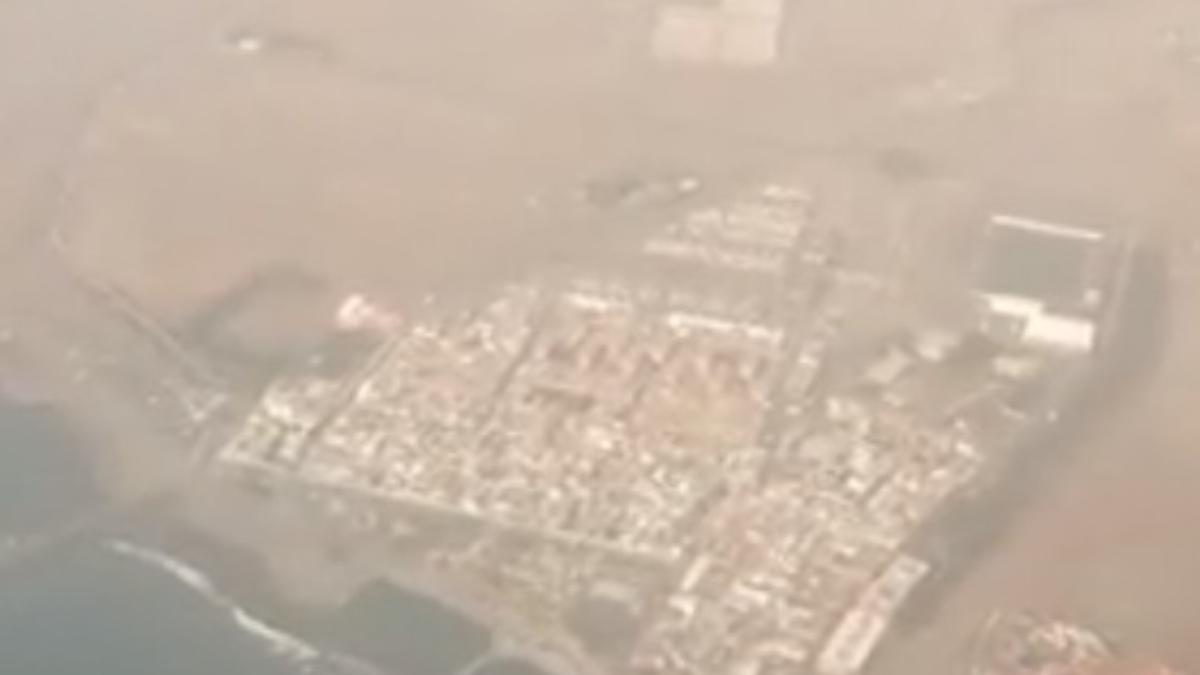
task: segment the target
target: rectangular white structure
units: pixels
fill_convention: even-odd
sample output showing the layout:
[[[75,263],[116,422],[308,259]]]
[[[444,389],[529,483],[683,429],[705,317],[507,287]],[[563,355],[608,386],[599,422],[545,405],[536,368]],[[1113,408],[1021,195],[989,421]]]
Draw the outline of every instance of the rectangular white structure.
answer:
[[[668,63],[706,63],[714,60],[721,32],[722,17],[714,8],[689,5],[668,5],[659,10],[652,42],[652,51],[657,60]]]
[[[696,65],[704,64],[737,67],[760,67],[773,64],[778,58],[779,47],[785,0],[724,0],[719,4],[701,6],[692,4],[669,4],[659,9],[651,43],[654,57],[660,62]]]
[[[719,58],[723,63],[734,66],[749,67],[766,66],[774,63],[778,59],[779,22],[777,17],[769,17],[730,15],[724,19],[719,49]]]
[[[1093,322],[1082,318],[1050,314],[1036,314],[1027,320],[1021,340],[1028,344],[1066,352],[1085,353],[1092,351],[1095,342],[1096,328]]]
[[[1103,233],[1090,229],[1004,214],[996,214],[992,216],[992,225],[1024,230],[1048,236],[1079,239],[1094,242],[1101,241],[1104,237]]]
[[[930,565],[922,560],[903,555],[894,560],[870,585],[836,627],[817,658],[816,669],[819,675],[853,675],[863,668],[884,635],[896,612],[914,588],[929,573]]]
[[[723,0],[721,9],[726,15],[764,18],[779,21],[783,14],[785,0]]]

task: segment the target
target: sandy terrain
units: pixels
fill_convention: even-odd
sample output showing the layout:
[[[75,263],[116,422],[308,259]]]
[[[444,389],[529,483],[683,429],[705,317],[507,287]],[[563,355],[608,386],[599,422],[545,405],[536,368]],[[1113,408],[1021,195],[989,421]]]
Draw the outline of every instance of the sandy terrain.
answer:
[[[1120,221],[1163,212],[1188,196],[1185,145],[1196,141],[1189,113],[1197,101],[1184,69],[1164,47],[1164,32],[1195,18],[1197,9],[1169,0],[1144,3],[921,0],[888,7],[862,2],[792,2],[779,67],[758,71],[684,70],[653,64],[646,49],[655,3],[542,0],[504,5],[475,0],[427,3],[362,0],[336,4],[301,0],[231,17],[224,34],[253,29],[277,40],[255,56],[232,53],[217,30],[166,53],[104,99],[90,125],[77,163],[67,224],[79,262],[117,282],[162,317],[181,322],[262,267],[290,263],[338,288],[364,288],[399,302],[424,289],[485,282],[562,255],[578,257],[609,235],[607,227],[575,227],[578,215],[554,207],[573,186],[598,175],[672,169],[728,184],[817,156],[856,161],[895,146],[914,150],[943,176],[980,185],[993,201],[1040,204],[1070,217]]]
[[[683,72],[652,65],[645,50],[654,3],[631,0],[534,0],[508,4],[483,0],[250,3],[233,0],[116,0],[99,9],[59,0],[0,6],[0,227],[6,262],[25,255],[55,215],[59,171],[70,176],[62,220],[76,263],[121,285],[162,318],[180,324],[265,267],[289,265],[321,279],[325,289],[366,288],[397,303],[430,288],[490,281],[547,260],[580,256],[615,235],[559,206],[563,195],[585,178],[617,172],[687,170],[720,185],[821,159],[838,169],[819,172],[849,206],[836,216],[872,235],[893,199],[913,226],[911,248],[962,240],[955,218],[974,209],[1003,208],[1163,233],[1180,251],[1196,238],[1200,71],[1186,64],[1167,33],[1200,37],[1200,5],[1174,0],[910,0],[903,2],[794,0],[781,65],[765,72]],[[951,673],[964,637],[996,603],[1069,613],[1200,670],[1200,603],[1192,590],[1200,549],[1191,539],[1191,515],[1200,511],[1200,455],[1195,454],[1195,382],[1200,382],[1194,257],[1179,256],[1172,338],[1163,368],[1120,412],[1096,425],[1089,456],[1018,524],[1003,548],[977,570],[927,630],[896,646],[878,669],[891,673]],[[208,529],[273,552],[284,578],[320,597],[345,583],[341,572],[322,577],[321,544],[308,541],[294,514],[247,516],[228,495],[201,489],[183,506]],[[56,349],[67,350],[96,326],[50,267],[36,262],[5,267],[4,320],[34,324]],[[114,481],[136,492],[179,470],[144,441],[129,445]],[[223,32],[243,27],[289,38],[256,56],[237,55],[221,44]],[[875,160],[896,147],[909,150],[929,168],[926,181],[893,176]],[[137,426],[128,410],[108,413],[110,429]],[[125,338],[98,330],[96,339],[117,355]],[[910,271],[936,287],[937,270]]]
[[[1171,331],[1162,360],[1121,406],[1085,432],[1080,449],[1069,470],[1047,484],[1033,507],[1023,512],[1000,546],[969,575],[930,624],[886,650],[873,672],[903,674],[913,672],[962,673],[964,652],[972,633],[992,610],[1002,608],[1028,609],[1072,618],[1109,634],[1131,649],[1164,658],[1192,671],[1200,667],[1200,652],[1195,639],[1200,622],[1200,601],[1193,579],[1200,563],[1200,548],[1191,534],[1200,499],[1195,483],[1200,476],[1200,458],[1195,449],[1200,427],[1194,414],[1195,383],[1200,380],[1200,317],[1196,312],[1197,253],[1193,251],[1176,256]]]
[[[104,97],[145,63],[154,61],[168,47],[217,18],[233,4],[226,0],[144,2],[140,0],[120,0],[100,6],[82,5],[66,0],[43,2],[11,2],[0,7],[0,130],[0,228],[7,253],[19,251],[8,245],[12,235],[28,234],[37,219],[49,214],[54,185],[49,179],[74,158],[83,130]]]
[[[705,115],[676,124],[673,109],[655,110],[654,98],[665,98],[650,64],[624,42],[644,32],[644,13],[606,4],[538,2],[500,8],[481,2],[439,3],[435,9],[360,0],[345,6],[300,2],[251,24],[289,41],[254,57],[238,57],[216,43],[177,55],[144,74],[122,95],[110,98],[90,129],[79,170],[69,236],[81,262],[119,282],[166,318],[184,317],[229,285],[264,266],[284,262],[302,267],[340,287],[363,287],[398,301],[418,290],[504,276],[561,248],[564,236],[583,251],[606,233],[574,228],[569,215],[537,208],[532,200],[556,202],[588,178],[619,172],[679,170],[723,178],[781,163],[785,154],[767,142],[744,143],[736,134],[713,133]]]

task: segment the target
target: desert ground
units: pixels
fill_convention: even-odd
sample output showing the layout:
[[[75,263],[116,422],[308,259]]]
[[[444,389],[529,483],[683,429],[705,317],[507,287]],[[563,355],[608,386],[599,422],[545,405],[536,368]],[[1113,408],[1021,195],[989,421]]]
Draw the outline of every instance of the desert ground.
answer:
[[[1195,481],[1200,468],[1195,450],[1199,427],[1190,413],[1200,364],[1196,348],[1200,327],[1195,311],[1197,249],[1178,250],[1170,266],[1169,305],[1161,341],[1146,355],[1148,366],[1119,393],[1102,419],[1090,420],[1074,440],[1070,462],[1041,485],[1001,539],[956,588],[931,621],[887,646],[872,669],[877,673],[961,672],[974,631],[996,608],[1020,608],[1084,622],[1139,656],[1163,659],[1189,671],[1200,667],[1200,653],[1194,636],[1200,621],[1192,579],[1200,554],[1189,525],[1200,507]]]
[[[658,2],[533,0],[515,5],[468,0],[428,3],[361,0],[337,5],[301,0],[259,5],[175,43],[131,71],[95,103],[77,148],[62,222],[78,263],[116,282],[166,321],[183,327],[240,283],[269,267],[297,268],[321,282],[309,307],[327,311],[329,295],[360,288],[398,304],[424,290],[460,288],[518,275],[532,266],[577,258],[620,236],[620,218],[588,218],[567,205],[573,189],[595,177],[674,171],[702,177],[711,186],[732,185],[818,159],[855,168],[863,185],[873,179],[870,160],[898,150],[914,154],[931,177],[968,183],[984,208],[997,204],[1101,223],[1173,226],[1189,200],[1188,149],[1197,139],[1188,111],[1197,103],[1187,54],[1188,26],[1199,10],[1164,0],[1146,3],[988,0],[971,4],[926,0],[881,8],[875,3],[789,2],[779,63],[767,69],[687,68],[654,63],[648,45]],[[263,35],[263,50],[240,54],[229,42],[238,35]],[[854,199],[872,203],[889,198],[864,189]],[[261,307],[277,321],[296,307]]]
[[[1196,382],[1200,382],[1200,322],[1196,300],[1200,154],[1200,5],[1174,0],[1022,0],[790,1],[779,64],[758,70],[671,67],[653,62],[647,45],[658,3],[649,0],[393,1],[118,0],[95,6],[59,0],[15,0],[0,7],[0,223],[5,278],[0,301],[4,321],[70,345],[94,326],[42,246],[49,230],[61,232],[71,265],[120,288],[163,323],[182,332],[254,279],[278,269],[311,282],[251,305],[250,333],[271,345],[321,330],[338,295],[359,289],[399,308],[429,292],[454,293],[615,249],[654,214],[599,214],[579,209],[570,195],[593,177],[671,173],[698,176],[715,193],[761,177],[799,172],[837,205],[831,214],[866,236],[908,239],[910,248],[956,247],[970,237],[971,216],[998,209],[1142,232],[1172,250],[1170,331],[1160,363],[1114,413],[1094,422],[1082,459],[1031,508],[926,627],[891,647],[874,668],[884,673],[953,672],[973,623],[997,605],[1021,605],[1078,617],[1192,669],[1200,668],[1200,602],[1193,579],[1200,553],[1191,531],[1200,505]],[[219,490],[190,507],[216,531],[241,527]],[[271,545],[258,516],[233,541]],[[264,48],[249,54],[236,48],[238,35],[265,36]],[[936,287],[940,270],[932,265],[911,272]],[[274,540],[293,542],[295,522],[288,522]]]

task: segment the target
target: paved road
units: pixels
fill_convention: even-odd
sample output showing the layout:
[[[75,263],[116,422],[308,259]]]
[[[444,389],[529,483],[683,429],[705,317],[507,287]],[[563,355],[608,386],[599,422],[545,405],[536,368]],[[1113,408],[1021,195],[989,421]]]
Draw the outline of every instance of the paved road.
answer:
[[[242,0],[114,0],[98,4],[68,0],[10,0],[0,3],[0,314],[19,337],[33,339],[47,351],[55,344],[70,344],[86,333],[92,343],[118,349],[150,370],[156,361],[143,353],[137,337],[103,320],[49,254],[45,235],[55,216],[64,184],[91,118],[108,96],[144,68],[213,35],[216,27],[234,13],[259,3]],[[0,551],[0,569],[35,559],[41,553],[81,533],[101,528],[145,503],[143,498],[127,503],[116,503],[57,525],[13,548]]]

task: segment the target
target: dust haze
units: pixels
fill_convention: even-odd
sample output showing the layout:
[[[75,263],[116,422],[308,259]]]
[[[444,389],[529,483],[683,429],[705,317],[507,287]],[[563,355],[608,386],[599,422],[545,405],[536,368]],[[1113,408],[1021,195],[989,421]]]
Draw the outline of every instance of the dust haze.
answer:
[[[277,599],[308,608],[339,606],[382,581],[428,594],[500,635],[458,672],[487,672],[486,661],[519,654],[545,673],[815,673],[819,675],[1200,670],[1199,548],[1189,534],[1200,505],[1196,383],[1200,381],[1200,231],[1191,220],[1200,207],[1200,5],[1176,0],[342,0],[114,0],[105,3],[11,0],[0,8],[0,376],[8,396],[60,404],[96,441],[88,460],[105,494],[102,507],[0,546],[0,568],[28,564],[69,540],[154,514],[157,529],[215,540],[256,560]]]

